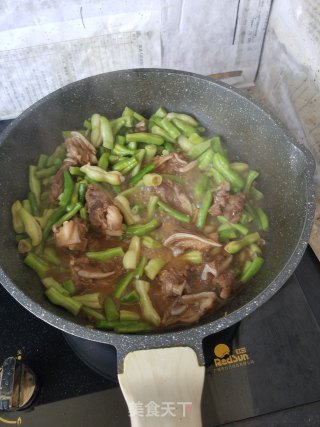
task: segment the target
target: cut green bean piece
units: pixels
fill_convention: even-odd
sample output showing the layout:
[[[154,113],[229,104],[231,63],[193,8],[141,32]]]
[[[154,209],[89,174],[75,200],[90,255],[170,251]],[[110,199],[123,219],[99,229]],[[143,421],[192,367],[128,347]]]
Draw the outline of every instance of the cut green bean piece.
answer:
[[[137,184],[144,176],[145,175],[153,170],[154,170],[155,166],[153,163],[151,164],[150,164],[145,167],[132,178],[130,179],[129,184],[133,186]]]
[[[152,220],[145,224],[141,224],[131,225],[127,227],[125,233],[127,237],[139,236],[143,236],[147,234],[160,226],[160,222],[155,219],[152,219]]]
[[[144,319],[151,323],[155,326],[159,326],[161,322],[160,316],[155,309],[150,298],[149,293],[150,284],[146,281],[136,280],[134,284],[136,290],[140,298],[140,303],[142,314]]]
[[[158,117],[163,118],[167,116],[167,112],[165,108],[161,107],[159,107],[154,114],[154,115]]]
[[[158,241],[154,239],[150,236],[144,236],[142,242],[143,246],[144,246],[150,249],[157,249],[161,247],[161,245]]]
[[[150,280],[154,280],[155,278],[166,263],[166,261],[162,258],[154,258],[150,260],[149,261],[144,270],[147,276]]]
[[[177,140],[178,144],[183,151],[187,153],[193,148],[193,145],[185,135],[180,135]]]
[[[230,163],[230,168],[241,174],[246,173],[248,171],[249,167],[250,166],[246,163],[238,162],[232,162],[234,163]]]
[[[129,310],[125,310],[123,309],[121,310],[120,311],[120,321],[135,321],[140,320],[140,316],[137,312]]]
[[[196,264],[201,264],[203,263],[203,259],[202,254],[199,250],[192,250],[186,252],[182,255],[178,256],[179,260],[182,260]]]
[[[148,145],[147,145],[144,147],[145,151],[145,160],[147,163],[151,162],[151,161],[156,154],[157,150],[157,146],[152,144]]]
[[[224,156],[219,153],[215,153],[213,160],[214,168],[225,177],[227,181],[231,184],[232,188],[237,191],[242,190],[245,184],[245,183],[241,176],[235,171],[231,169],[228,161]]]
[[[224,156],[226,155],[226,153],[222,146],[221,138],[218,136],[216,136],[211,139],[212,147],[212,148],[215,153],[219,153]]]
[[[258,172],[254,170],[250,170],[248,173],[244,189],[244,193],[247,194],[248,194],[251,188],[253,182],[259,175],[259,173]]]
[[[132,321],[130,322],[120,322],[114,327],[114,331],[118,333],[131,333],[146,332],[151,330],[152,329],[150,325],[144,322]]]
[[[162,184],[162,176],[158,174],[154,173],[148,173],[144,175],[142,179],[145,186],[156,187]]]
[[[126,224],[130,225],[138,223],[140,220],[140,216],[138,215],[133,214],[128,200],[125,196],[121,195],[119,195],[114,198],[114,202],[115,204],[121,212],[125,220]]]
[[[201,199],[203,196],[206,190],[208,184],[209,178],[209,177],[205,175],[201,175],[198,179],[194,188],[194,194],[197,199]]]
[[[105,250],[99,251],[95,251],[86,252],[86,256],[91,260],[98,261],[105,261],[109,259],[111,259],[115,257],[122,257],[124,256],[124,252],[121,246],[117,247],[111,248]]]
[[[135,271],[131,271],[123,276],[119,279],[116,285],[116,287],[113,293],[113,296],[118,299],[120,298],[133,279],[135,274]]]
[[[102,304],[101,300],[102,298],[100,293],[99,292],[95,292],[93,293],[89,293],[81,295],[74,296],[73,299],[79,302],[83,305],[87,307],[95,309],[99,309],[102,308]]]
[[[174,119],[178,119],[182,121],[191,126],[195,127],[199,126],[199,122],[191,116],[183,113],[182,113],[171,112],[166,115],[167,119],[171,121]]]
[[[81,167],[80,170],[85,173],[88,177],[94,181],[99,182],[105,182],[116,186],[121,184],[124,180],[124,178],[120,172],[116,171],[111,171],[109,172],[105,171],[99,167],[87,164]]]
[[[62,283],[63,288],[72,296],[76,292],[76,288],[74,283],[70,278]]]
[[[254,243],[260,239],[260,236],[258,232],[254,232],[254,233],[249,234],[243,238],[242,239],[233,241],[228,243],[225,247],[225,251],[231,254],[237,253],[238,252],[246,246],[250,245],[250,244]]]
[[[168,142],[174,143],[175,142],[175,138],[171,137],[169,133],[168,133],[163,129],[160,126],[154,125],[151,128],[151,133],[158,135],[159,135],[164,138],[165,141]]]
[[[119,312],[114,302],[111,297],[107,297],[104,302],[104,309],[106,317],[106,318],[108,321],[112,321],[119,320],[119,316],[120,318]]]
[[[37,166],[38,169],[45,168],[47,163],[48,157],[48,156],[44,154],[40,154],[38,161]]]
[[[95,147],[99,147],[101,145],[102,141],[101,128],[100,115],[98,114],[93,114],[91,118],[91,142]]]
[[[171,207],[165,203],[159,200],[158,200],[157,204],[163,211],[174,218],[175,218],[182,222],[186,223],[190,223],[191,219],[190,215],[185,214]]]
[[[42,239],[42,231],[40,226],[36,219],[20,204],[19,215],[20,218],[23,224],[25,232],[26,232],[31,239],[33,247],[34,246],[36,246],[40,244]]]
[[[232,223],[229,221],[223,216],[217,216],[218,221],[222,224],[226,224],[230,227],[242,234],[245,235],[247,235],[249,231],[248,228],[241,224],[237,223]]]
[[[45,260],[54,265],[60,266],[61,264],[61,260],[56,251],[54,247],[46,246],[48,247],[45,247],[43,252],[43,256],[45,259]]]
[[[64,191],[60,195],[58,198],[59,200],[59,205],[65,207],[70,203],[74,188],[74,185],[73,180],[68,170],[64,170],[63,174],[64,178]]]
[[[192,159],[196,159],[208,149],[210,149],[209,148],[211,144],[210,140],[206,140],[193,146],[188,153],[188,156]]]
[[[58,282],[52,277],[46,277],[41,280],[45,288],[48,289],[51,287],[55,288],[55,289],[63,295],[69,296],[69,292]]]
[[[258,256],[251,261],[247,264],[240,278],[240,282],[245,283],[247,282],[254,276],[258,273],[264,263],[264,259]]]
[[[185,136],[190,137],[192,134],[197,132],[197,130],[195,127],[191,126],[178,118],[174,118],[172,121],[173,123]]]
[[[121,296],[120,302],[123,304],[134,304],[138,302],[139,302],[139,297],[138,293],[134,290],[130,292],[122,297]]]
[[[92,308],[86,306],[82,306],[81,309],[82,312],[85,313],[88,318],[93,319],[97,321],[104,321],[105,319],[104,315],[100,312]],[[72,297],[73,300],[76,297]]]
[[[41,258],[35,254],[31,252],[30,251],[24,260],[24,263],[33,269],[40,277],[44,277],[48,272],[50,268],[49,264],[47,263]]]
[[[133,236],[130,243],[128,250],[125,254],[123,258],[123,267],[126,269],[134,269],[137,267],[139,260],[141,252],[141,242],[140,237],[136,236]]]
[[[205,225],[209,209],[212,204],[213,197],[212,195],[212,191],[207,191],[204,196],[200,207],[198,213],[196,221],[196,225],[198,229],[203,229]]]
[[[19,233],[23,233],[25,230],[22,219],[21,218],[19,214],[20,211],[22,207],[21,203],[18,200],[14,202],[11,207],[12,221],[13,227],[15,232],[19,234]]]
[[[194,133],[190,135],[189,140],[193,145],[197,145],[203,142],[204,142],[204,138],[202,137],[197,133]],[[209,141],[211,141],[210,139]]]
[[[155,213],[157,203],[159,199],[157,196],[150,196],[149,201],[148,199],[147,212],[147,216],[148,220],[151,220],[153,217]]]
[[[208,169],[212,163],[214,153],[212,149],[208,149],[198,157],[198,168],[202,171],[204,171]]]
[[[156,135],[151,133],[143,132],[135,132],[137,133],[127,134],[126,137],[126,141],[129,142],[135,141],[136,142],[140,142],[148,144],[159,145],[163,145],[165,139],[160,136],[161,135]]]
[[[259,208],[256,208],[257,216],[257,222],[258,228],[265,231],[268,230],[269,226],[269,220],[267,215],[261,207],[257,207]]]
[[[173,140],[177,139],[181,134],[180,130],[165,117],[166,118],[161,119],[161,126],[170,136]]]
[[[37,170],[37,166],[33,165],[30,165],[29,168],[29,185],[30,191],[34,194],[37,204],[37,206],[40,206],[40,202],[41,186],[40,182],[36,174]]]
[[[69,220],[71,219],[78,213],[82,206],[81,203],[76,203],[72,208],[55,223],[56,228],[57,227],[61,226],[64,222]]]
[[[140,149],[135,156],[135,157],[137,161],[137,165],[132,169],[131,174],[132,177],[136,176],[139,172],[141,168],[142,164],[145,154],[145,149]]]
[[[49,217],[45,226],[43,230],[43,241],[45,241],[49,235],[52,230],[53,225],[57,223],[57,221],[61,219],[65,212],[65,208],[61,206],[60,206],[53,211]]]
[[[145,266],[146,266],[148,260],[147,259],[145,256],[142,256],[140,261],[134,273],[134,276],[137,280],[138,279],[143,276]]]
[[[109,154],[108,152],[104,152],[100,157],[98,161],[98,167],[99,167],[104,170],[106,170],[108,169],[109,159]]]
[[[64,308],[76,316],[79,312],[82,306],[83,305],[79,302],[72,299],[74,298],[63,295],[54,288],[52,287],[51,287],[45,291],[45,294],[50,301],[51,302],[56,305],[60,306]]]

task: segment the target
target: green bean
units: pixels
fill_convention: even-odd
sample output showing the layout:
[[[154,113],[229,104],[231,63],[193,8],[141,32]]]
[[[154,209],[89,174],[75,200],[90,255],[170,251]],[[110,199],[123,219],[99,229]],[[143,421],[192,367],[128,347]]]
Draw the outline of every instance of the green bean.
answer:
[[[212,177],[213,180],[216,185],[220,185],[222,183],[227,181],[223,175],[219,173],[216,169],[212,168],[211,168],[207,174],[208,174],[208,176]]]
[[[165,117],[166,118],[161,119],[161,126],[170,137],[174,140],[178,138],[181,134],[180,130]]]
[[[237,240],[230,242],[225,246],[224,250],[229,253],[233,254],[238,252],[246,246],[250,245],[250,244],[254,243],[260,239],[260,236],[258,232],[255,232],[250,234],[239,240]]]
[[[59,205],[65,207],[70,203],[71,199],[74,189],[74,183],[72,178],[68,170],[64,170],[63,174],[64,178],[64,189],[63,191],[58,198],[59,200]]]
[[[84,306],[95,309],[99,309],[102,308],[101,295],[98,291],[93,293],[89,293],[81,295],[74,296],[73,298],[74,300],[79,302]]]
[[[120,298],[133,279],[135,275],[135,271],[132,271],[124,275],[119,279],[113,292],[113,296],[118,299]]]
[[[203,171],[207,170],[212,163],[214,153],[212,149],[208,149],[198,157],[198,168],[202,171]]]
[[[65,144],[59,144],[54,151],[54,153],[48,158],[47,162],[47,166],[49,166],[51,165],[51,161],[53,161],[52,165],[53,164],[55,164],[55,162],[57,159],[58,157],[61,161],[62,160],[66,157],[66,149],[64,145]]]
[[[125,196],[121,195],[119,195],[115,197],[114,202],[115,204],[121,212],[125,220],[126,224],[130,225],[135,224],[140,221],[140,217],[139,215],[135,215],[132,213],[130,205],[128,200]]]
[[[122,261],[123,263],[123,267],[126,269],[134,269],[137,267],[139,260],[141,252],[141,242],[140,237],[136,236],[133,236],[130,243],[128,250],[125,254]]]
[[[168,133],[163,129],[160,126],[154,125],[151,128],[151,133],[154,134],[159,135],[167,142],[175,143],[175,139],[171,137],[169,133]]]
[[[37,206],[40,206],[40,201],[41,185],[36,174],[37,170],[37,167],[33,165],[30,165],[29,168],[29,186],[30,190],[34,195],[36,200]]]
[[[256,200],[261,200],[264,196],[262,192],[261,192],[253,186],[252,186],[250,190],[250,197],[251,197]]]
[[[165,142],[164,145],[165,150],[169,153],[172,153],[176,151],[175,147],[169,142]]]
[[[79,302],[75,301],[72,297],[65,296],[63,295],[54,288],[52,287],[51,287],[45,291],[45,294],[50,301],[51,302],[56,305],[60,306],[64,308],[76,316],[79,312],[82,306],[83,305]]]
[[[240,174],[245,173],[248,171],[249,167],[250,166],[246,163],[238,162],[232,162],[234,163],[230,163],[230,168],[234,170]]]
[[[81,309],[82,312],[86,314],[87,317],[91,319],[95,319],[97,321],[104,321],[105,319],[104,315],[100,312],[92,308],[86,306],[82,306]],[[75,298],[73,297],[72,297],[73,299]]]
[[[108,152],[104,152],[99,159],[98,163],[98,167],[99,167],[104,170],[106,170],[108,169],[109,159],[109,154]]]
[[[50,263],[55,265],[60,266],[61,264],[61,260],[56,251],[53,247],[48,247],[48,246],[44,248],[43,255],[44,259]]]
[[[112,169],[120,172],[125,175],[125,171],[129,171],[128,172],[135,167],[138,163],[137,159],[134,157],[130,157],[132,158],[126,158],[119,161],[113,165]]]
[[[248,194],[251,188],[253,182],[259,175],[259,173],[258,172],[254,170],[250,170],[248,173],[246,181],[244,188],[244,193],[247,194]]]
[[[126,140],[125,136],[119,135],[117,135],[115,139],[115,144],[122,145],[124,145],[126,141]]]
[[[189,137],[194,133],[196,133],[197,129],[193,126],[191,126],[185,122],[178,118],[173,118],[172,121],[174,124],[185,136]]]
[[[37,165],[37,168],[40,169],[45,167],[47,163],[48,156],[44,154],[40,154]]]
[[[145,121],[146,121],[146,118],[135,111],[133,111],[133,115],[136,120],[138,120],[138,122]]]
[[[87,189],[87,184],[84,182],[80,182],[79,185],[78,190],[78,194],[79,202],[83,204],[85,203],[85,197]]]
[[[120,311],[120,321],[135,321],[140,320],[140,316],[137,312],[129,310],[125,310],[123,309],[121,310]]]
[[[61,165],[56,164],[46,168],[40,169],[35,172],[35,177],[40,179],[47,178],[54,176],[61,166]]]
[[[147,216],[148,220],[151,220],[153,217],[155,213],[156,206],[159,199],[157,196],[150,196],[148,201],[147,208]]]
[[[184,183],[185,183],[183,178],[179,176],[168,174],[162,174],[162,177],[165,178],[169,179],[170,181],[180,183],[178,184],[184,185]]]
[[[135,133],[129,134],[129,132],[126,136],[126,141],[129,142],[133,141],[140,142],[148,144],[157,145],[163,145],[164,141],[164,140],[161,136],[145,132],[137,132]]]
[[[159,107],[154,114],[154,115],[158,117],[163,118],[167,116],[167,112],[165,108],[161,107]]]
[[[81,172],[80,167],[76,166],[70,166],[69,169],[69,173],[73,176],[79,176],[83,177],[85,175],[83,174],[85,173]]]
[[[57,290],[57,291],[63,295],[69,296],[69,294],[67,290],[58,282],[52,277],[44,277],[46,278],[42,278],[41,281],[46,289],[48,289],[52,287]]]
[[[114,321],[119,319],[119,313],[115,304],[111,297],[107,297],[104,302],[104,309],[107,321]]]
[[[121,156],[132,156],[136,154],[136,150],[133,150],[123,145],[118,144],[118,145],[116,144],[113,149],[113,154]]]
[[[148,282],[140,280],[136,280],[134,284],[136,292],[137,292],[140,298],[140,304],[143,318],[154,325],[159,326],[161,322],[160,316],[155,309],[150,298],[149,293],[150,284]]]
[[[233,189],[237,191],[243,189],[245,183],[241,176],[235,171],[231,169],[228,161],[224,156],[219,153],[215,153],[213,159],[214,168],[222,175],[226,178],[226,179],[231,185]]]
[[[110,121],[110,123],[112,130],[113,135],[117,135],[117,134],[124,125],[125,127],[128,123],[127,124],[127,120],[125,117],[121,117]],[[131,124],[132,126],[132,123]]]
[[[226,156],[226,153],[222,146],[221,138],[218,136],[216,136],[211,139],[212,147],[213,151],[216,153],[218,153],[224,156]]]
[[[148,331],[152,329],[150,325],[144,322],[132,321],[130,322],[120,322],[114,327],[114,331],[118,333],[131,333],[144,332]]]
[[[79,202],[79,190],[80,182],[73,183],[72,181],[73,190],[72,194],[71,199],[66,209],[68,211],[70,210],[70,206],[73,206],[74,204]]]
[[[124,178],[120,172],[116,171],[107,172],[100,168],[96,166],[92,166],[88,164],[81,167],[80,170],[85,173],[88,177],[94,181],[99,182],[105,182],[115,186],[119,185],[123,182]]]
[[[266,231],[269,227],[269,220],[267,215],[261,207],[257,207],[259,208],[256,208],[257,215],[257,219],[256,224],[257,222],[258,229]]]
[[[136,192],[141,190],[141,186],[143,186],[143,183],[140,179],[140,182],[138,184],[123,191],[118,194],[119,196],[123,196],[128,197],[126,196],[131,196],[136,193]]]
[[[144,175],[142,179],[145,186],[156,187],[162,184],[162,176],[158,174],[154,173],[148,173]]]
[[[169,112],[166,116],[168,120],[178,119],[182,121],[191,126],[195,127],[199,126],[199,122],[189,115],[181,113]]]
[[[86,221],[88,218],[87,212],[85,208],[86,207],[81,207],[80,211],[79,212],[80,218]]]
[[[157,146],[152,144],[148,145],[147,145],[144,147],[145,151],[145,159],[146,163],[152,162],[151,161],[156,154],[157,150]]]
[[[100,119],[100,115],[98,114],[93,114],[91,118],[91,143],[96,147],[100,146],[102,142],[101,127]]]
[[[185,214],[171,207],[165,203],[159,200],[157,203],[160,208],[166,213],[174,218],[175,218],[182,222],[186,223],[190,223],[191,219],[190,215]]]
[[[20,208],[18,212],[21,220],[23,224],[25,232],[26,232],[31,239],[32,243],[33,246],[37,246],[41,243],[42,237],[42,232],[41,228],[39,224],[33,216],[23,207],[22,207],[20,203]]]
[[[194,133],[190,135],[189,140],[193,145],[196,145],[201,143],[204,142],[204,138],[202,137],[197,133]],[[210,139],[209,141],[211,141]]]
[[[57,208],[52,212],[47,220],[45,227],[44,225],[43,234],[43,241],[45,241],[49,235],[51,231],[54,224],[62,217],[65,212],[65,208],[61,206]]]
[[[38,275],[38,276],[43,277],[47,274],[50,268],[49,264],[47,263],[41,258],[35,254],[31,252],[30,251],[24,260],[24,263],[33,269]]]
[[[182,255],[178,256],[179,260],[181,260],[189,262],[196,264],[202,264],[203,262],[203,260],[201,252],[198,250],[191,250],[187,252],[186,252]]]
[[[218,231],[219,239],[222,243],[223,242],[228,239],[235,239],[237,236],[235,230],[228,226],[221,226]]]
[[[193,147],[193,145],[185,135],[180,135],[177,140],[179,146],[184,152],[188,153]]]
[[[138,302],[139,302],[139,297],[138,293],[134,290],[125,295],[122,296],[120,300],[121,304],[134,304]]]
[[[129,184],[132,186],[135,186],[143,177],[143,176],[152,171],[155,167],[155,166],[153,163],[148,165],[142,169],[133,177],[129,180]]]
[[[115,257],[122,257],[124,256],[124,252],[121,246],[118,247],[110,248],[105,250],[99,251],[94,251],[86,252],[86,256],[91,260],[98,261],[103,261],[114,258]]]
[[[125,233],[127,237],[139,236],[143,236],[147,234],[160,226],[160,224],[156,219],[152,219],[152,220],[145,224],[143,224],[129,225],[126,229]]]
[[[223,216],[217,216],[218,221],[223,224],[227,224],[227,225],[240,233],[244,235],[247,235],[249,231],[248,228],[241,224],[237,223],[232,223],[229,221]]]
[[[146,266],[147,262],[147,258],[144,256],[142,256],[140,261],[137,267],[134,272],[134,276],[137,280],[138,279],[143,275],[145,266]]]
[[[144,272],[145,270],[145,273],[150,280],[154,280],[155,278],[162,268],[166,263],[166,261],[162,258],[154,258],[150,260],[149,261],[145,267]]]
[[[133,168],[131,172],[131,176],[133,177],[137,175],[141,168],[142,163],[145,155],[145,149],[140,149],[135,156],[135,157],[137,161],[137,165]]]
[[[31,211],[31,207],[30,203],[28,199],[26,199],[22,201],[22,205],[25,210],[31,215],[32,215]]]
[[[83,126],[83,127],[87,129],[87,130],[91,130],[92,128],[91,123],[91,119],[86,119],[85,121],[84,119]]]
[[[22,206],[20,202],[20,201],[17,200],[12,204],[11,209],[12,221],[13,227],[15,232],[19,234],[19,233],[23,233],[25,231],[24,226],[19,214],[20,210]]]
[[[70,278],[62,283],[63,288],[70,294],[68,295],[74,295],[76,288],[74,283]]]
[[[251,258],[255,257],[257,254],[258,256],[262,255],[262,251],[260,247],[255,243],[253,243],[248,246],[248,251]]]
[[[82,206],[81,203],[76,203],[71,209],[71,210],[64,215],[55,223],[56,227],[57,227],[61,226],[64,222],[69,220],[75,216],[78,213]]]
[[[187,154],[192,159],[196,159],[207,150],[208,150],[211,144],[210,140],[206,140],[206,141],[199,143],[198,144],[193,146]]]
[[[213,196],[212,195],[212,191],[207,191],[204,196],[200,207],[198,213],[196,221],[196,225],[198,229],[203,229],[205,225],[208,213],[208,211],[212,203]]]
[[[32,249],[32,243],[30,238],[23,238],[19,240],[18,245],[18,252],[21,253],[27,253],[31,251]]]
[[[110,164],[113,164],[119,161],[120,160],[120,156],[115,155],[111,154],[110,153],[109,160]]]
[[[251,279],[252,277],[256,275],[261,268],[264,262],[264,259],[258,256],[251,261],[247,265],[240,278],[240,282],[245,283]]]
[[[194,194],[197,199],[201,199],[204,194],[208,185],[209,177],[205,175],[200,175],[200,176],[197,181],[194,188]]]
[[[158,241],[154,239],[150,236],[144,236],[142,242],[143,246],[144,246],[150,249],[156,249],[161,247],[161,245]]]

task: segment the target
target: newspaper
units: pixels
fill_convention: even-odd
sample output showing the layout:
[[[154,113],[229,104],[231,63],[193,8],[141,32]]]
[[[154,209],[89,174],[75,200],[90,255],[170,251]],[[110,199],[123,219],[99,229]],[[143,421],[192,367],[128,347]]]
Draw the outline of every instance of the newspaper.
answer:
[[[320,3],[316,0],[274,0],[265,42],[260,69],[256,85],[256,89],[263,98],[263,102],[269,106],[284,123],[295,137],[309,148],[317,163],[315,178],[317,198],[317,209],[310,244],[320,260],[320,123]]]
[[[119,69],[147,67],[160,67],[184,70],[213,76],[240,87],[253,86],[258,67],[272,0],[197,0],[137,0],[133,2],[128,0],[85,0],[80,3],[75,0],[30,0],[26,2],[12,0],[0,3],[0,120],[14,117],[43,96],[69,83],[85,77]]]

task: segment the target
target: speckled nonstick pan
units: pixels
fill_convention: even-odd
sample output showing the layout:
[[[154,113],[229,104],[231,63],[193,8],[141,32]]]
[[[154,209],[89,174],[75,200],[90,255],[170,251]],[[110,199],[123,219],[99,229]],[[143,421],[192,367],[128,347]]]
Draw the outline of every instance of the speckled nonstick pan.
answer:
[[[0,219],[1,234],[0,247],[1,283],[15,299],[36,316],[63,331],[83,338],[113,345],[117,348],[119,381],[128,403],[174,402],[192,402],[192,410],[182,404],[177,406],[181,409],[179,417],[147,417],[131,416],[132,425],[169,425],[197,426],[201,424],[199,404],[204,373],[202,347],[203,338],[238,322],[274,295],[286,281],[299,263],[308,242],[314,213],[314,197],[312,179],[314,168],[314,161],[308,150],[298,143],[270,113],[238,91],[229,86],[198,75],[178,71],[158,69],[140,69],[107,73],[85,79],[62,88],[41,100],[27,110],[8,126],[0,140],[0,196],[1,200]],[[220,311],[204,318],[199,324],[162,333],[123,335],[86,328],[80,319],[74,318],[65,311],[50,304],[44,296],[41,284],[35,273],[24,265],[17,251],[14,233],[11,226],[10,208],[13,200],[25,198],[28,186],[28,165],[36,162],[40,153],[51,153],[54,147],[61,142],[61,130],[81,128],[83,120],[96,112],[112,117],[118,117],[126,105],[148,116],[159,106],[164,106],[173,111],[187,112],[196,116],[208,131],[222,136],[232,154],[261,172],[259,183],[265,197],[265,206],[270,218],[270,231],[265,249],[265,265],[254,281],[237,297]]]

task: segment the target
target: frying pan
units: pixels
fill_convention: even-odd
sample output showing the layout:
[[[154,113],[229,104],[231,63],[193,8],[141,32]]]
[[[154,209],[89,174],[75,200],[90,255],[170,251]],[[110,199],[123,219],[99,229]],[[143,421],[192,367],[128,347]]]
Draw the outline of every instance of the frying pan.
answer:
[[[108,73],[88,78],[69,85],[49,95],[32,106],[8,126],[0,140],[0,190],[1,198],[0,221],[1,232],[0,251],[0,281],[13,297],[36,316],[67,333],[91,340],[113,345],[117,349],[119,381],[130,409],[132,425],[201,426],[200,403],[204,375],[202,341],[205,336],[215,333],[241,320],[273,296],[291,275],[302,257],[310,235],[314,211],[313,173],[315,167],[313,158],[307,149],[292,138],[280,122],[261,106],[228,85],[192,73],[161,69],[136,69]],[[17,251],[14,233],[11,226],[10,208],[13,201],[26,197],[28,185],[28,165],[36,162],[40,153],[50,154],[55,146],[61,143],[61,131],[81,128],[84,119],[97,112],[112,118],[119,116],[126,105],[147,116],[161,105],[172,111],[187,112],[195,116],[208,129],[208,133],[221,135],[234,159],[245,161],[261,173],[259,180],[261,190],[265,196],[265,205],[270,221],[270,230],[265,248],[265,263],[263,269],[245,290],[219,311],[202,319],[198,324],[160,333],[121,335],[86,328],[80,319],[75,318],[46,300],[39,280],[32,270],[26,267]],[[157,416],[156,408],[166,402],[166,408],[175,405],[175,415]],[[155,416],[141,417],[141,405],[153,405]]]

